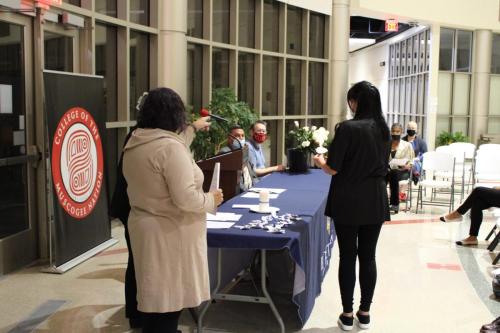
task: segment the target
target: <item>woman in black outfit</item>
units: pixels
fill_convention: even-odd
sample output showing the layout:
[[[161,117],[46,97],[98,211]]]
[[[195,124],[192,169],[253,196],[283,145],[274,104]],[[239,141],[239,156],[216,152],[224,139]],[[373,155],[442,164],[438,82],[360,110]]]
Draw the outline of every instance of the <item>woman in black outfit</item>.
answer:
[[[359,328],[368,329],[370,322],[369,313],[377,277],[375,254],[378,239],[382,224],[390,218],[385,178],[388,171],[388,160],[391,145],[389,129],[383,117],[379,92],[371,83],[363,81],[352,86],[347,95],[348,104],[354,115],[354,119],[337,124],[334,141],[330,144],[327,162],[321,154],[314,157],[316,165],[332,176],[325,214],[333,219],[337,236],[340,255],[339,270],[339,282],[343,307],[338,323],[342,330],[352,330],[354,321],[353,308],[353,296],[356,279],[356,260],[359,256],[360,268],[359,275],[361,291],[361,303],[357,315]]]
[[[440,217],[440,220],[444,222],[459,221],[466,212],[470,210],[471,212],[471,224],[468,238],[456,242],[457,245],[468,246],[478,245],[478,240],[477,238],[483,218],[483,210],[493,207],[500,208],[500,187],[489,188],[485,187],[477,187],[472,191],[468,197],[458,209],[444,216]]]

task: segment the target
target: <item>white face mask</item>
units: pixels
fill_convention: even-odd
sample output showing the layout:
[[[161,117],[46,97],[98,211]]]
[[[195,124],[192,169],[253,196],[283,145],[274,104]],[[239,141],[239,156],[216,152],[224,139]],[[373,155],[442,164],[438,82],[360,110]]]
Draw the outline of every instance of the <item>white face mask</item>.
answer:
[[[233,141],[231,145],[231,148],[234,149],[238,149],[242,148],[245,144],[245,139],[238,140],[234,139],[233,140]],[[240,145],[241,143],[241,147]]]

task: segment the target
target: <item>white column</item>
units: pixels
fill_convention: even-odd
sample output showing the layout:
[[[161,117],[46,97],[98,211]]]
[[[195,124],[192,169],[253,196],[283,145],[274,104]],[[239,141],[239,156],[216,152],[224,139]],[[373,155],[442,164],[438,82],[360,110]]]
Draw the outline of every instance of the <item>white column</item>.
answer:
[[[473,83],[471,97],[472,102],[471,113],[471,142],[477,144],[481,134],[486,134],[488,130],[489,100],[490,100],[490,74],[491,66],[492,44],[492,31],[488,30],[475,30],[475,45],[473,55],[473,66],[472,81]]]
[[[332,14],[330,22],[332,27],[330,31],[330,78],[329,91],[328,116],[328,127],[331,132],[337,123],[345,119],[347,109],[346,97],[348,86],[348,71],[349,49],[350,17],[350,0],[333,0],[333,5]]]
[[[187,29],[187,1],[182,0],[159,1],[159,13],[158,58],[158,85],[171,88],[177,92],[185,102],[187,95],[187,41],[186,37]]]
[[[434,150],[436,138],[438,134],[436,132],[437,118],[438,96],[439,68],[440,38],[440,25],[435,23],[431,25],[431,30],[430,45],[427,45],[430,49],[428,89],[426,93],[426,119],[426,137],[429,151]]]

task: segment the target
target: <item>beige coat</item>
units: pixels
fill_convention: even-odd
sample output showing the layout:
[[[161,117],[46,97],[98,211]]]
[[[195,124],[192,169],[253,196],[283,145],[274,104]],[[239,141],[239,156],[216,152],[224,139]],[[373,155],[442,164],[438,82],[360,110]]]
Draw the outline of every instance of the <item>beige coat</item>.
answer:
[[[204,177],[202,172],[195,163],[189,149],[194,131],[189,127],[182,135],[159,129],[136,129],[124,149],[123,172],[128,184],[128,192],[131,208],[128,224],[136,272],[138,309],[143,312],[155,312],[160,313],[177,311],[187,307],[195,307],[210,297],[207,255],[206,224],[206,212],[215,213],[216,208],[213,194],[203,193],[202,186]]]

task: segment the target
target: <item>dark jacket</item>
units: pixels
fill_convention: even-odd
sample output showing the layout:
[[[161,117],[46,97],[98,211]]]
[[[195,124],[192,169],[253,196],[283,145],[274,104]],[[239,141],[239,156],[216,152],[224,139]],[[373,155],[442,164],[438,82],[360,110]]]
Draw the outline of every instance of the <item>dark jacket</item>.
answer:
[[[367,119],[365,120],[348,120],[340,124],[336,130],[334,139],[329,147],[327,164],[338,173],[332,177],[325,214],[333,219],[336,224],[362,225],[381,224],[390,219],[388,200],[385,178],[387,174],[391,142],[389,137],[383,138],[379,127],[374,120]]]

